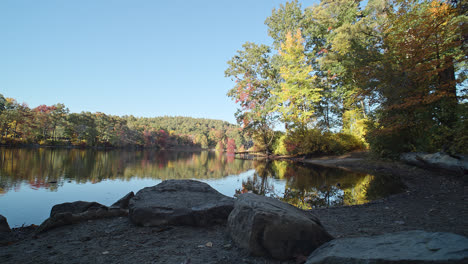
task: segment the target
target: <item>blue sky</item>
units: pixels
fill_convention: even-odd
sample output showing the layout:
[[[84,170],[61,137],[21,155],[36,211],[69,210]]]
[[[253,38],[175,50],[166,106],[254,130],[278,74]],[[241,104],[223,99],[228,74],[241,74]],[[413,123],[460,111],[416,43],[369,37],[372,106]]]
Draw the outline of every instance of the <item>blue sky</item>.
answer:
[[[235,84],[224,76],[225,64],[246,41],[270,44],[264,20],[284,1],[274,0],[199,0],[195,1],[105,0],[56,1],[48,0],[2,0],[0,7],[0,93],[26,103],[31,107],[46,104],[64,103],[73,112],[89,111],[117,115],[153,116],[176,115],[220,119],[234,123],[236,106],[225,94]],[[315,1],[302,1],[303,7],[312,5]]]

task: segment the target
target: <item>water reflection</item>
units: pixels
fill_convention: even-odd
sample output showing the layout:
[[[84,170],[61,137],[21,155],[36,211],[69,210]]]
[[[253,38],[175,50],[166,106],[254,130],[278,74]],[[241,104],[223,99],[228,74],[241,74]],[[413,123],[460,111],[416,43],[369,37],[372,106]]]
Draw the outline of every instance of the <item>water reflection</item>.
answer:
[[[110,151],[70,149],[28,149],[0,148],[0,213],[10,219],[8,214],[18,214],[18,219],[28,217],[17,213],[19,207],[25,208],[26,214],[34,208],[42,214],[33,223],[37,224],[46,218],[51,207],[55,204],[61,202],[79,200],[97,201],[108,205],[130,191],[137,191],[146,186],[154,185],[165,179],[197,179],[207,182],[220,192],[228,196],[248,192],[275,197],[301,208],[308,209],[326,206],[361,204],[399,191],[403,188],[399,182],[387,177],[369,175],[336,169],[304,165],[283,161],[257,161],[236,159],[232,156],[212,152],[148,151],[114,150]]]
[[[236,190],[236,194],[251,192],[257,194],[271,196],[282,200],[303,209],[308,209],[341,205],[352,205],[361,204],[402,191],[404,187],[403,184],[392,176],[375,176],[333,168],[293,163],[286,161],[273,161],[271,162],[254,162],[255,171],[254,175],[243,181],[241,188]],[[274,178],[285,182],[285,186],[283,190],[275,190]]]
[[[252,162],[248,161],[230,158],[224,155],[212,152],[154,151],[146,151],[116,150],[108,151],[73,149],[39,149],[0,149],[0,193],[5,193],[18,188],[21,183],[28,183],[32,189],[47,188],[52,191],[56,190],[65,182],[72,181],[76,183],[98,183],[104,180],[121,180],[144,179],[148,178],[155,179],[218,179],[229,175],[238,174],[252,168]]]

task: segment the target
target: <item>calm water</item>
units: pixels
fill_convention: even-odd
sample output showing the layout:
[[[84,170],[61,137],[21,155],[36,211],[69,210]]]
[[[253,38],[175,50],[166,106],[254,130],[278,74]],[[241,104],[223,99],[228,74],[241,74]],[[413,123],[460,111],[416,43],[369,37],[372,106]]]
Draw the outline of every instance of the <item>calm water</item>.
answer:
[[[136,151],[114,150],[110,151],[67,149],[18,149],[0,148],[0,214],[6,216],[11,227],[33,224],[39,224],[48,217],[52,206],[59,203],[81,200],[98,202],[109,206],[130,191],[136,192],[145,187],[155,185],[166,179],[196,179],[207,183],[220,192],[231,197],[238,193],[251,192],[278,198],[304,209],[325,206],[360,204],[400,191],[402,186],[393,179],[315,166],[307,166],[284,161],[267,162],[235,159],[234,157],[212,152],[150,151]]]

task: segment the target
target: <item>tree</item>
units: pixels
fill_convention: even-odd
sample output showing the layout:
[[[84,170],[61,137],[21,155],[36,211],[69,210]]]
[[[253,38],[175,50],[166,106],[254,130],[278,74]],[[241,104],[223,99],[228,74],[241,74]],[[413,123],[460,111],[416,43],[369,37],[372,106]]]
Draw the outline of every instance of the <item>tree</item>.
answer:
[[[2,113],[5,108],[6,100],[2,94],[0,94],[0,114]]]
[[[19,112],[18,110],[20,106],[15,99],[11,98],[6,98],[5,101],[3,109],[0,116],[0,126],[2,137],[6,138],[8,137],[13,138],[17,138],[17,133],[16,135],[18,123],[20,117]]]
[[[201,148],[208,148],[209,144],[208,146],[208,137],[207,139],[206,135],[202,134],[200,136],[199,134],[197,141],[200,145]]]
[[[76,113],[72,113],[67,116],[67,124],[65,130],[65,135],[71,139],[72,143],[82,145],[82,144],[91,146],[95,145],[98,132],[97,133],[94,117],[91,113],[87,112],[83,112],[78,114]]]
[[[233,154],[235,152],[236,148],[235,140],[231,138],[228,138],[227,145],[226,149],[228,154]]]
[[[216,150],[220,152],[223,152],[224,150],[224,145],[223,141],[219,141],[216,146]]]
[[[378,126],[373,129],[375,142],[384,144],[381,148],[390,149],[394,152],[411,151],[435,151],[453,143],[453,130],[458,122],[458,102],[456,85],[461,82],[462,73],[457,81],[456,73],[466,56],[461,48],[460,16],[448,3],[435,0],[431,1],[396,0],[391,2],[394,7],[387,13],[388,18],[387,22],[381,25],[381,30],[384,34],[383,43],[384,52],[382,60],[383,71],[379,71],[379,83],[376,87],[376,91],[383,97],[378,109]],[[391,145],[385,145],[385,141],[389,141]]]
[[[304,41],[299,28],[295,34],[287,33],[285,42],[281,44],[281,48],[279,52],[281,59],[280,75],[284,81],[281,83],[279,91],[271,91],[276,96],[277,104],[276,110],[280,113],[284,122],[295,127],[305,128],[312,120],[315,106],[321,99],[320,89],[314,85],[315,76],[313,76],[312,67],[307,63],[304,51]]]
[[[58,126],[63,126],[67,115],[69,111],[68,107],[67,109],[64,104],[59,103],[57,104],[56,104],[51,107],[50,116],[51,126],[53,139],[56,140],[56,131]]]
[[[364,118],[355,121],[359,122],[365,120],[370,110],[370,105],[372,98],[376,94],[363,92],[368,87],[373,87],[377,79],[369,78],[369,74],[379,70],[382,40],[382,35],[378,28],[385,18],[384,11],[388,9],[388,4],[386,0],[369,0],[363,11],[359,6],[359,1],[347,0],[338,0],[336,1],[323,1],[318,5],[311,9],[311,28],[308,32],[313,35],[314,45],[313,51],[318,70],[317,75],[323,88],[322,99],[317,110],[321,118],[319,125],[328,130],[332,127],[338,127],[342,120],[336,120],[346,115],[347,110],[358,114]],[[351,124],[343,124],[344,127]]]
[[[279,70],[275,67],[270,54],[270,48],[265,45],[259,45],[248,42],[243,45],[243,50],[238,51],[236,55],[228,62],[229,67],[225,72],[225,77],[231,77],[236,83],[234,87],[228,92],[228,96],[241,106],[236,113],[237,122],[242,126],[244,130],[256,133],[261,142],[264,151],[271,152],[271,146],[273,139],[273,135],[272,131],[278,116],[273,110],[275,102],[272,97],[271,90],[275,89],[279,84]]]
[[[32,110],[36,113],[35,114],[36,120],[41,131],[40,134],[40,138],[44,139],[48,139],[50,135],[51,131],[53,127],[53,123],[51,113],[54,109],[55,111],[55,106],[40,105]]]
[[[295,32],[299,29],[302,33],[310,28],[309,21],[309,10],[302,11],[301,3],[300,5],[297,0],[292,0],[294,1],[284,3],[284,6],[282,3],[279,8],[272,10],[272,15],[265,20],[265,23],[268,27],[268,34],[273,40],[273,45],[275,49],[279,50],[281,46],[286,40],[288,34]],[[306,41],[305,49],[310,48],[311,41]]]

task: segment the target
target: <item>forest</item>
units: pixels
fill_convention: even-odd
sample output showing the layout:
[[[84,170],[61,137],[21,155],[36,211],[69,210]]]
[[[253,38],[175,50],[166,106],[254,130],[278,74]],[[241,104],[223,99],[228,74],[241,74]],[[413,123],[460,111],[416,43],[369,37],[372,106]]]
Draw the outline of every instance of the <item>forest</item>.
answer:
[[[337,154],[360,149],[368,149],[380,156],[395,158],[401,153],[415,151],[433,152],[442,151],[454,154],[466,154],[468,147],[468,129],[467,42],[468,34],[466,1],[418,0],[370,0],[366,2],[351,0],[325,0],[315,5],[305,8],[296,0],[278,6],[265,21],[272,44],[246,42],[227,63],[225,75],[236,83],[226,94],[239,105],[236,115],[239,127],[219,120],[184,117],[155,117],[113,116],[98,112],[70,113],[66,105],[58,104],[50,106],[42,105],[32,109],[0,94],[0,140],[3,145],[31,144],[118,147],[150,147],[159,148],[188,147],[215,148],[230,151],[247,149],[278,155],[302,155]]]
[[[128,116],[119,117],[98,112],[94,113],[87,112],[75,113],[70,113],[68,108],[63,104],[59,103],[51,106],[41,105],[32,109],[25,103],[20,104],[14,98],[6,98],[0,93],[0,145],[19,145],[36,144],[50,146],[105,147],[137,147],[165,149],[181,147],[215,148],[232,152],[236,149],[242,149],[249,139],[240,127],[224,121],[200,118],[182,117],[156,117],[152,118]]]
[[[227,94],[239,105],[236,115],[239,124],[253,135],[256,149],[275,154],[301,154],[336,153],[369,147],[372,152],[385,157],[397,157],[400,153],[414,151],[464,153],[468,150],[467,93],[466,73],[468,28],[466,12],[467,6],[466,1],[418,0],[370,0],[366,2],[351,0],[323,0],[318,4],[305,8],[296,0],[280,5],[265,21],[272,44],[246,42],[228,62],[225,76],[231,78],[236,84]],[[284,127],[284,132],[274,132],[279,127]]]

